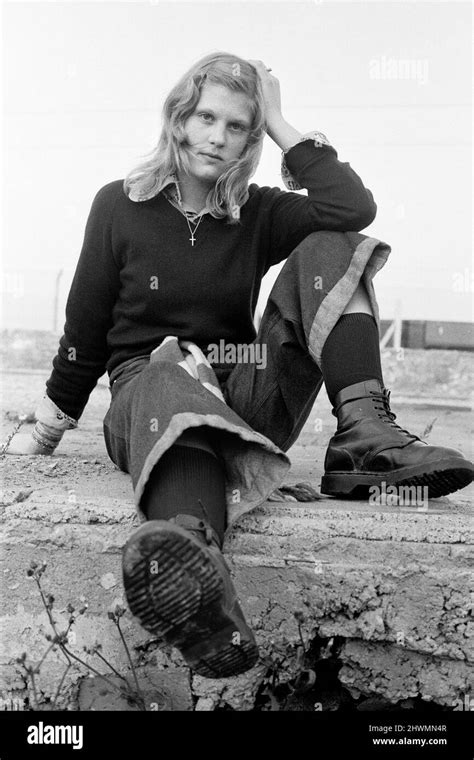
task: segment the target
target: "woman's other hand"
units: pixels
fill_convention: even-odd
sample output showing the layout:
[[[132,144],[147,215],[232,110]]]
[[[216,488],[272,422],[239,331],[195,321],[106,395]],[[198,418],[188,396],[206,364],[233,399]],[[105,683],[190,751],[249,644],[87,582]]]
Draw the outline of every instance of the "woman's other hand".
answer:
[[[38,455],[51,456],[55,450],[43,446],[39,443],[35,441],[31,434],[23,433],[18,433],[13,436],[10,442],[5,453],[16,456],[25,455]]]

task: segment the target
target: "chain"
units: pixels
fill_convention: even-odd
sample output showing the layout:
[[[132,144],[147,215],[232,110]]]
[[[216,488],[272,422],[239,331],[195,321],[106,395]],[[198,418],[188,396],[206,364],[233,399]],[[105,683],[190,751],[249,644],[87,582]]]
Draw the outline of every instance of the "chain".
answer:
[[[184,208],[179,187],[179,183],[175,177],[175,183],[172,192],[176,201],[177,201],[180,211],[186,220],[191,237],[189,239],[193,247],[196,239],[195,234],[200,224],[204,217],[204,214],[201,215],[198,222],[192,221],[188,218],[188,215],[196,217],[199,212],[195,212],[187,211]],[[196,225],[193,231],[190,224]]]

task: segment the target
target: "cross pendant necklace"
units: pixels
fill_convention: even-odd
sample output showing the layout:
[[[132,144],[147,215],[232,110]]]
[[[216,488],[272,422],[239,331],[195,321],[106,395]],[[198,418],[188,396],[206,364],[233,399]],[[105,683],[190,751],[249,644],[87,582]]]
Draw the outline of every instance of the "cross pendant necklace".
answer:
[[[201,216],[194,229],[195,230],[192,230],[190,222],[186,213],[185,211],[184,213],[188,226],[191,236],[189,239],[193,247],[196,239],[195,236],[196,231],[203,218],[203,216]]]
[[[192,212],[186,212],[183,207],[181,195],[178,182],[175,182],[175,189],[176,199],[178,203],[180,209],[187,222],[189,230],[191,236],[189,239],[193,248],[196,240],[195,235],[199,225],[202,220],[204,215],[201,215],[198,222],[191,222],[196,225],[193,231],[190,221],[188,217],[188,213],[195,216]]]
[[[183,211],[186,220],[188,224],[189,230],[191,234],[191,238],[187,238],[191,241],[191,244],[194,248],[194,244],[196,241],[196,237],[195,239],[194,234],[201,223],[203,218],[202,215],[200,218],[198,223],[194,222],[191,223],[196,225],[193,231],[193,229],[191,229],[191,225],[187,215],[186,211]]]

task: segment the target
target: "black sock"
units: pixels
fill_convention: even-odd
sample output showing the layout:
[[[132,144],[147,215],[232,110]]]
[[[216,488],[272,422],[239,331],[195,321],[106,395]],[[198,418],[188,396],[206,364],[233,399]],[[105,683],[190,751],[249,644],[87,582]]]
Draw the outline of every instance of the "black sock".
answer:
[[[148,520],[167,520],[179,514],[187,514],[208,521],[216,532],[222,542],[226,525],[225,470],[215,453],[187,442],[182,444],[176,443],[163,455],[152,471],[146,485],[140,505]]]
[[[372,379],[378,379],[383,383],[379,343],[379,334],[376,322],[373,316],[365,313],[353,313],[342,315],[329,335],[323,348],[322,355],[321,369],[328,396],[333,405],[336,394],[342,389],[359,382]]]

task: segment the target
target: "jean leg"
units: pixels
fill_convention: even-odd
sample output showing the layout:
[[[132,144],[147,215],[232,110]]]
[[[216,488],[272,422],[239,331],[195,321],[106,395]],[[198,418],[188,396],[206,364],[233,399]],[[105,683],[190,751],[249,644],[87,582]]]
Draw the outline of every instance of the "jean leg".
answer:
[[[372,282],[374,275],[385,263],[391,249],[387,244],[359,233],[344,233],[321,231],[307,236],[290,254],[273,287],[254,343],[259,349],[253,356],[265,357],[265,362],[239,363],[231,372],[224,387],[224,395],[227,402],[253,429],[263,434],[285,451],[294,443],[310,413],[323,382],[321,370],[321,354],[326,339],[346,307],[361,280],[365,283],[375,319],[378,323],[378,309]]]

